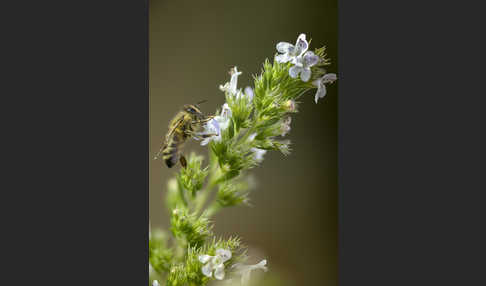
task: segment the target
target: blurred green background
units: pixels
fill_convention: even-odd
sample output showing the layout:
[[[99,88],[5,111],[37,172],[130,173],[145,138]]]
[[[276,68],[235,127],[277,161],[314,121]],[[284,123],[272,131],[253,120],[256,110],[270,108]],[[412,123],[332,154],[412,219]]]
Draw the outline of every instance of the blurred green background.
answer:
[[[299,33],[306,33],[308,39],[312,38],[311,50],[326,45],[328,54],[332,61],[329,72],[337,72],[337,0],[306,1],[228,1],[149,0],[149,74],[150,96],[150,154],[151,158],[160,148],[169,121],[184,104],[207,100],[201,107],[206,114],[212,113],[224,103],[224,95],[217,87],[229,80],[228,70],[235,65],[244,73],[239,77],[239,87],[253,86],[251,76],[260,72],[263,61],[267,58],[273,59],[276,42],[283,41],[294,43]],[[329,87],[327,96],[316,105],[313,92],[301,98],[300,111],[292,118],[292,130],[287,136],[292,142],[293,153],[288,157],[276,152],[267,153],[261,166],[252,170],[258,184],[257,189],[250,194],[253,207],[241,207],[225,209],[215,217],[215,233],[224,236],[239,235],[250,248],[251,263],[266,257],[270,271],[263,276],[279,285],[337,285],[337,226],[337,106],[338,82]],[[160,161],[150,160],[150,190],[149,215],[153,227],[168,228],[168,215],[163,202],[167,181],[177,169],[169,169]],[[186,155],[192,150],[207,155],[207,150],[191,141],[184,148]]]

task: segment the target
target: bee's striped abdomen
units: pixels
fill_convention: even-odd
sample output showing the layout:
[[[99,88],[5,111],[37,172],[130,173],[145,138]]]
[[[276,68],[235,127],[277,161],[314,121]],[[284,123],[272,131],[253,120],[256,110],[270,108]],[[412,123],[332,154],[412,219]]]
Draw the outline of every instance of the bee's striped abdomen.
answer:
[[[173,136],[169,137],[164,148],[162,152],[162,157],[168,167],[170,168],[177,164],[180,155],[179,153],[179,149],[184,142],[184,139],[179,132],[174,132]]]

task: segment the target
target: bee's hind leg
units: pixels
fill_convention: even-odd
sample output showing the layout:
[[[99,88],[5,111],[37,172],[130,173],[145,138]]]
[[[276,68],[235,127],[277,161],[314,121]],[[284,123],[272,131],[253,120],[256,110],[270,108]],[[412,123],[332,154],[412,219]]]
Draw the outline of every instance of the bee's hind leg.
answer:
[[[214,133],[208,134],[203,134],[192,131],[186,131],[185,133],[187,136],[192,138],[196,140],[200,140],[206,138],[214,136],[215,136],[219,135]]]
[[[181,153],[180,158],[179,160],[182,167],[185,168],[187,167],[187,162],[184,156],[184,154],[183,156]]]
[[[219,134],[212,133],[210,134],[202,134],[198,136],[201,136],[201,138],[206,138],[214,136],[216,136]]]
[[[195,121],[194,123],[198,124],[205,123],[213,119],[216,116],[207,116],[206,118]]]

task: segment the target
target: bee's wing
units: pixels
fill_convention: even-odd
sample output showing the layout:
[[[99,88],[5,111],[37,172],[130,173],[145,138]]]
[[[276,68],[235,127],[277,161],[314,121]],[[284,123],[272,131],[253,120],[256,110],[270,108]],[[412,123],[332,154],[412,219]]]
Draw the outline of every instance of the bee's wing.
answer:
[[[183,123],[184,117],[182,117],[180,118],[172,121],[169,126],[169,130],[167,134],[166,135],[164,144],[162,146],[154,158],[156,160],[167,146],[168,141],[178,126],[179,126]]]
[[[184,121],[184,117],[181,117],[173,123],[172,122],[169,126],[169,130],[166,136],[166,141],[174,132]]]

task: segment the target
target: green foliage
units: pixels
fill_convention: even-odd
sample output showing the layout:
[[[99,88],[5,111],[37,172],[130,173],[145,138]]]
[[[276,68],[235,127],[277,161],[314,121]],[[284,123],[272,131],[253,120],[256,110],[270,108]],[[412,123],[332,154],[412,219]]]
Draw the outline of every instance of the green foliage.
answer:
[[[232,124],[234,128],[234,132],[229,133],[232,138],[234,134],[239,132],[241,128],[248,128],[251,122],[250,117],[251,112],[252,114],[253,106],[247,96],[243,96],[237,97],[227,94],[226,95],[226,101],[232,112]]]
[[[218,189],[216,201],[219,206],[223,207],[227,207],[239,205],[244,204],[249,205],[249,191],[248,193],[249,185],[247,182],[241,181],[239,182],[235,182],[231,183],[227,182],[223,182]]]
[[[241,262],[246,259],[246,247],[241,243],[241,239],[235,236],[236,237],[230,237],[229,239],[225,239],[221,238],[217,239],[214,236],[212,239],[206,246],[206,247],[200,250],[200,254],[215,255],[217,249],[229,249],[232,253],[232,258],[226,262],[230,265],[237,262]]]
[[[203,156],[199,156],[194,153],[191,153],[188,160],[186,168],[182,168],[180,172],[177,176],[177,181],[178,179],[179,186],[186,190],[194,197],[198,191],[202,189],[205,179],[208,174],[208,167],[202,169],[201,167],[203,160]]]
[[[187,246],[192,246],[199,247],[203,245],[205,241],[211,234],[211,227],[209,219],[203,216],[199,216],[195,213],[189,213],[187,209],[181,208],[177,208],[172,211],[171,220],[171,230],[175,237],[179,239],[182,245]]]
[[[160,230],[156,230],[151,235],[149,242],[149,261],[155,271],[162,273],[169,271],[171,261],[173,257],[173,252],[168,246],[168,238],[165,232],[163,232]]]

